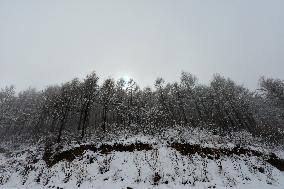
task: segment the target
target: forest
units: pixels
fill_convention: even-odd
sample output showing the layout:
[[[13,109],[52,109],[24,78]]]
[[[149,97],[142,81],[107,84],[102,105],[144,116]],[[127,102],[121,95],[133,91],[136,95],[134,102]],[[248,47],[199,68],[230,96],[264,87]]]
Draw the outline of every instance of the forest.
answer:
[[[42,138],[48,137],[59,144],[63,139],[68,138],[79,140],[83,140],[91,134],[103,137],[107,133],[117,129],[127,132],[154,134],[177,125],[185,128],[190,127],[210,130],[219,135],[229,135],[233,132],[246,131],[270,144],[284,144],[284,80],[261,77],[258,85],[258,89],[254,91],[248,89],[218,74],[214,75],[212,79],[208,85],[199,84],[196,76],[183,71],[178,82],[167,82],[162,78],[157,78],[153,87],[142,88],[131,78],[128,82],[122,79],[116,80],[111,77],[101,82],[94,71],[81,80],[77,78],[59,85],[49,86],[41,91],[32,88],[16,93],[14,86],[8,86],[0,90],[0,137],[2,141],[9,140],[16,142],[25,142],[36,141]]]

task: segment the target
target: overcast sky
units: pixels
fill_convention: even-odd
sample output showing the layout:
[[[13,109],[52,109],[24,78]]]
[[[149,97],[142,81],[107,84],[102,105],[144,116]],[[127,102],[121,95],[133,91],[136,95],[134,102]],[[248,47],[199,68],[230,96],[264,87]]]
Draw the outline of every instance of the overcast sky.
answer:
[[[36,87],[41,89],[48,85],[65,82],[75,77],[81,78],[95,69],[100,78],[115,77],[132,77],[143,86],[152,85],[158,76],[164,77],[166,81],[178,80],[181,70],[190,72],[196,75],[201,83],[208,83],[214,73],[219,73],[234,80],[238,83],[253,89],[257,87],[257,83],[260,76],[265,76],[284,79],[284,0],[277,0],[162,0],[108,0],[94,1],[48,0],[44,1],[38,0],[0,0],[0,87],[13,84],[20,90],[30,87]]]

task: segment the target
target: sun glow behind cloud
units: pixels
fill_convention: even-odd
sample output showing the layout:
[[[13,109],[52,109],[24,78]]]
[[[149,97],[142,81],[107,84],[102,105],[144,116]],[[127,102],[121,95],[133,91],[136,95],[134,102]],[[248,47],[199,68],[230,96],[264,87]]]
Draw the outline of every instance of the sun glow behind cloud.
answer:
[[[121,78],[125,80],[126,84],[131,78],[130,75],[126,73],[124,74],[123,74]]]

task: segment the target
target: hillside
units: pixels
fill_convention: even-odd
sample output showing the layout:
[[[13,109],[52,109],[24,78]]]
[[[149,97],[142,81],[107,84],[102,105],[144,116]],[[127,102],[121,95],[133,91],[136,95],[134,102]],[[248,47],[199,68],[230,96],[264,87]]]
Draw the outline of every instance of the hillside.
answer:
[[[283,152],[280,147],[272,150],[256,142],[246,146],[240,142],[258,141],[246,133],[235,133],[231,138],[214,135],[208,131],[190,128],[186,130],[168,130],[157,136],[132,135],[129,139],[121,134],[109,139],[99,141],[90,139],[84,142],[64,142],[60,144],[41,141],[35,145],[26,147],[10,152],[2,150],[1,156],[0,189],[17,188],[60,188],[64,189],[75,188],[178,188],[186,188],[190,187],[197,188],[272,188],[279,189],[284,187],[284,167]]]
[[[134,80],[125,81],[109,78],[100,83],[97,74],[93,72],[81,80],[76,78],[61,85],[50,86],[41,91],[29,89],[16,94],[13,86],[0,90],[0,189],[21,188],[37,189],[42,188],[70,189],[81,188],[85,189],[92,188],[200,188],[268,188],[283,189],[284,183],[284,126],[284,82],[278,79],[260,78],[261,90],[251,91],[227,78],[215,74],[209,85],[198,84],[196,76],[183,71],[179,82],[167,83],[161,78],[157,78],[153,89],[149,87],[141,89]]]

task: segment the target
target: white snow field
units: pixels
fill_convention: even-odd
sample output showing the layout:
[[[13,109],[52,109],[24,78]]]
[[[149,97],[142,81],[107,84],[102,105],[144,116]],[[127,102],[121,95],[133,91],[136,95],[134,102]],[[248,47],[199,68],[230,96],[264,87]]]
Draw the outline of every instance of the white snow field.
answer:
[[[15,151],[12,153],[0,153],[0,189],[40,189],[44,188],[65,189],[131,189],[146,189],[150,188],[163,189],[181,189],[186,188],[203,189],[207,188],[264,189],[284,189],[284,172],[282,172],[268,163],[262,158],[256,156],[242,155],[238,155],[222,156],[218,158],[211,158],[205,157],[197,153],[189,155],[182,154],[177,150],[171,147],[167,141],[157,140],[149,137],[141,136],[133,136],[132,138],[115,140],[123,145],[139,143],[149,144],[154,148],[130,151],[112,151],[108,153],[102,153],[99,151],[86,150],[82,155],[76,157],[70,161],[65,160],[59,161],[49,166],[43,159],[44,149],[37,147],[30,147],[27,149]],[[190,133],[192,137],[185,142],[194,144],[198,143],[204,146],[231,148],[235,146],[234,142],[213,142],[213,136],[205,141],[202,137],[202,130],[196,134],[200,138],[195,138],[194,133]],[[60,151],[65,151],[81,145],[70,143],[65,145]],[[267,153],[268,149],[261,148],[256,145],[249,148],[258,150],[263,153]],[[179,134],[180,138],[186,138],[187,133]],[[277,154],[284,154],[280,150]],[[107,144],[113,145],[114,141]],[[92,144],[88,142],[83,145]]]
[[[160,188],[222,188],[263,188],[280,189],[284,188],[284,174],[268,164],[256,158],[242,157],[231,157],[223,158],[217,161],[208,159],[201,158],[199,155],[195,155],[190,158],[183,156],[174,150],[165,147],[161,147],[156,150],[150,151],[130,152],[117,152],[107,155],[103,155],[87,151],[82,158],[78,158],[72,162],[60,162],[49,169],[45,167],[45,162],[40,161],[34,165],[34,168],[20,167],[27,157],[23,155],[16,158],[14,164],[9,168],[19,169],[14,173],[10,172],[12,169],[5,173],[11,176],[5,185],[0,186],[1,189],[20,188],[18,189],[62,188],[67,189],[80,188],[84,189],[95,188],[117,189],[130,187],[133,188]],[[157,172],[161,177],[156,186],[153,179]],[[264,173],[259,172],[254,166],[260,166],[265,167]],[[5,162],[1,157],[1,167],[14,162]],[[89,162],[93,159],[93,163]]]

